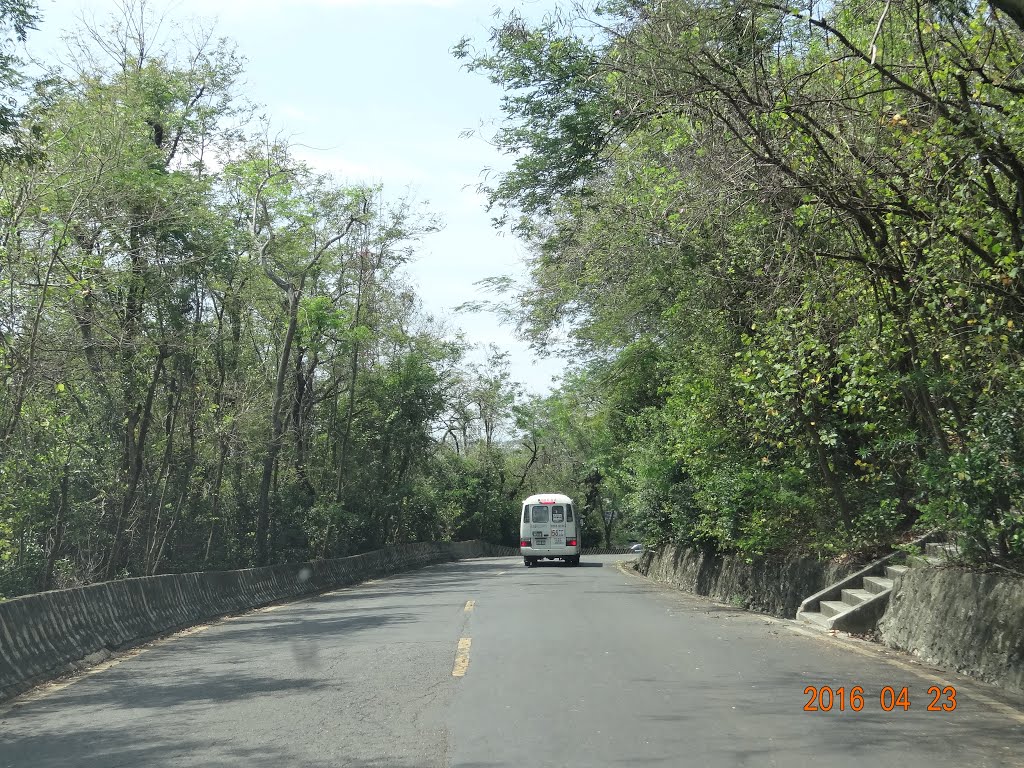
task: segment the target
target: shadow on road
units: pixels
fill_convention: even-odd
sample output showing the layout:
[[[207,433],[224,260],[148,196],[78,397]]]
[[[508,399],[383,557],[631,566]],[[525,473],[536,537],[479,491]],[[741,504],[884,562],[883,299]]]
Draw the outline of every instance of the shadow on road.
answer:
[[[368,613],[363,615],[345,616],[330,615],[313,618],[295,612],[272,615],[258,614],[237,618],[217,629],[217,642],[232,641],[245,641],[260,644],[278,641],[289,641],[297,638],[309,643],[336,639],[341,635],[399,624],[413,623],[417,616],[409,612],[397,612],[394,606],[388,605],[386,614]],[[329,607],[320,609],[346,612],[351,609]]]
[[[292,692],[303,694],[323,689],[326,683],[314,677],[289,678],[285,677],[261,677],[229,672],[202,675],[196,678],[170,682],[152,682],[140,677],[135,673],[113,669],[104,674],[102,683],[87,686],[75,685],[63,693],[61,707],[106,709],[113,706],[135,710],[163,710],[175,707],[208,704],[220,705],[265,696],[277,697]]]
[[[109,669],[102,684],[66,691],[59,705],[47,700],[26,704],[8,713],[0,722],[0,750],[3,766],[103,768],[114,766],[151,766],[197,765],[195,755],[203,755],[203,765],[211,766],[243,764],[260,768],[292,765],[293,755],[285,745],[254,745],[246,736],[246,724],[239,723],[238,740],[195,739],[195,733],[202,730],[201,710],[244,699],[315,691],[324,687],[324,683],[308,679],[261,678],[238,675],[209,675],[175,684],[146,684],[129,675],[114,676]],[[97,728],[92,714],[115,704],[131,710],[120,724]],[[166,709],[161,729],[137,727],[139,709]],[[40,727],[44,723],[53,723],[55,718],[44,716],[57,706],[75,715],[60,719],[56,727]]]
[[[570,568],[569,564],[559,561],[538,561],[535,565],[535,567],[551,567]],[[593,561],[581,561],[577,567],[600,568],[604,566],[604,563]]]

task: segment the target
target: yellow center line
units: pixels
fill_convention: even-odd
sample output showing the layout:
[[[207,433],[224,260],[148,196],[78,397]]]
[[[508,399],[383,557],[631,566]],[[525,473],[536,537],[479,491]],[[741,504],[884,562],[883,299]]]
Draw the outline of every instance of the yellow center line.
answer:
[[[468,600],[464,608],[464,612],[470,612],[474,609],[475,605],[475,600]]]
[[[471,638],[465,637],[459,639],[452,675],[455,677],[463,677],[466,673],[469,663],[469,654],[471,643]]]

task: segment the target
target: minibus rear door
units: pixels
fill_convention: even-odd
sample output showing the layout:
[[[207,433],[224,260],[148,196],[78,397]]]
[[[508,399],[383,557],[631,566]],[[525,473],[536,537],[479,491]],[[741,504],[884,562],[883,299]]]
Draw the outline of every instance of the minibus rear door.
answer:
[[[566,510],[564,505],[551,505],[550,510],[549,541],[550,548],[562,548],[565,546],[566,534]]]
[[[551,507],[544,504],[532,505],[530,519],[530,529],[532,541],[532,550],[541,551],[550,549],[552,545],[551,540]]]

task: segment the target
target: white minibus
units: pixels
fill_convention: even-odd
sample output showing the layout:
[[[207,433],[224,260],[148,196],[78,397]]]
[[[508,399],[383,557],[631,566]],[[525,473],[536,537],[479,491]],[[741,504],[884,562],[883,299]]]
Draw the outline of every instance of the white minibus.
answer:
[[[579,566],[582,531],[571,499],[563,494],[543,493],[531,496],[522,502],[520,546],[526,567],[532,567],[541,559],[561,559],[572,566]]]

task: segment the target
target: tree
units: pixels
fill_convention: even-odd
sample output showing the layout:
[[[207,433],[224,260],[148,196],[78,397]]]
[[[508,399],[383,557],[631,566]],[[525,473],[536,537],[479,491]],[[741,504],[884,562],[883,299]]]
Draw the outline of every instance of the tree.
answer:
[[[24,81],[19,69],[21,62],[11,50],[15,44],[25,42],[29,31],[35,28],[38,18],[35,2],[28,0],[0,0],[0,34],[3,38],[0,50],[0,142],[0,161],[10,160],[12,150],[16,143],[16,131],[18,114],[16,93]]]
[[[422,237],[437,229],[437,217],[424,207],[372,185],[343,185],[300,164],[235,93],[241,65],[233,46],[205,30],[194,34],[155,20],[142,1],[103,28],[84,28],[71,46],[70,67],[35,84],[12,129],[20,150],[0,158],[0,267],[4,306],[0,324],[0,480],[0,596],[127,576],[334,557],[400,541],[453,536],[463,507],[432,475],[448,460],[434,425],[449,408],[460,347],[424,315],[400,273]],[[508,386],[505,378],[481,383],[468,374],[464,391],[479,392],[492,442],[501,431],[499,412],[488,410],[492,388]]]
[[[489,53],[456,52],[512,89],[498,145],[520,153],[517,167],[496,185],[494,203],[529,216],[521,228],[532,240],[531,283],[516,290],[520,326],[541,350],[569,329],[570,350],[584,357],[590,373],[621,371],[592,383],[599,400],[615,404],[618,394],[634,393],[610,410],[608,425],[624,446],[616,461],[631,524],[652,539],[669,537],[750,551],[876,547],[915,525],[937,525],[966,533],[984,558],[1020,556],[1021,444],[1007,436],[1019,433],[1021,184],[1017,69],[1021,64],[1021,31],[983,8],[955,10],[912,0],[870,6],[750,7],[683,0],[656,4],[611,3],[596,22],[577,16],[523,30],[515,17],[496,26]],[[571,142],[552,143],[537,120],[565,112],[561,127],[603,114],[611,140],[582,155]],[[553,93],[553,83],[566,83],[572,104]],[[660,360],[656,369],[633,366],[642,359]],[[529,204],[539,194],[551,205]]]

